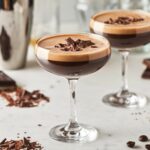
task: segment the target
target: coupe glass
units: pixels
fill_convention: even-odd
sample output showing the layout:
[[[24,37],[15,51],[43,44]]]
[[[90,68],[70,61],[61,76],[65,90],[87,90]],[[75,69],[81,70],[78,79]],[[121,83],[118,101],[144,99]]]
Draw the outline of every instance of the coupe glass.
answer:
[[[97,137],[98,133],[96,129],[90,126],[78,123],[76,107],[76,84],[81,75],[85,75],[96,72],[98,70],[105,65],[108,60],[110,56],[111,51],[110,50],[110,45],[108,41],[103,37],[98,35],[92,34],[60,34],[56,35],[45,37],[39,40],[36,45],[36,49],[35,52],[38,63],[46,70],[49,72],[65,77],[68,81],[70,89],[70,108],[71,106],[70,118],[68,124],[65,124],[59,125],[50,130],[50,136],[54,139],[59,141],[75,143],[73,142],[87,142],[95,140]],[[43,42],[48,43],[50,43],[55,41],[55,37],[57,40],[57,44],[62,43],[56,38],[61,37],[63,37],[64,35],[67,39],[69,37],[74,38],[77,36],[82,38],[82,37],[86,38],[95,39],[99,42],[103,41],[106,45],[105,50],[97,47],[96,56],[97,57],[96,61],[93,61],[93,49],[91,48],[89,52],[84,55],[83,60],[82,59],[78,52],[63,52],[65,51],[56,54],[51,48],[51,46],[44,47],[39,44]],[[57,61],[50,61],[49,58],[54,58],[57,54]],[[99,55],[101,52],[106,56],[100,59]],[[68,55],[72,55],[69,57],[69,61],[67,63],[66,59],[68,59]],[[64,61],[60,60],[60,57]],[[80,60],[80,62],[79,62],[75,60]]]
[[[133,108],[138,107],[142,107],[147,103],[148,99],[146,96],[129,91],[128,87],[127,72],[127,68],[128,57],[133,48],[135,48],[149,43],[150,41],[150,14],[146,12],[138,10],[133,11],[131,10],[114,10],[110,11],[107,11],[99,13],[98,13],[91,18],[90,25],[91,32],[93,32],[102,35],[107,38],[110,42],[112,47],[117,48],[122,58],[122,72],[121,70],[122,77],[122,81],[123,83],[121,88],[120,91],[106,95],[103,99],[104,102],[110,105],[120,107]],[[139,18],[147,21],[140,21],[140,23],[136,25],[137,24],[130,25],[128,24],[120,25],[108,23],[107,19],[110,21],[114,21],[112,20],[112,16],[114,13],[115,18],[120,17],[125,18],[125,19],[129,17],[133,18],[134,14],[135,15]],[[99,18],[102,17],[103,21]],[[106,15],[107,17],[104,16]]]

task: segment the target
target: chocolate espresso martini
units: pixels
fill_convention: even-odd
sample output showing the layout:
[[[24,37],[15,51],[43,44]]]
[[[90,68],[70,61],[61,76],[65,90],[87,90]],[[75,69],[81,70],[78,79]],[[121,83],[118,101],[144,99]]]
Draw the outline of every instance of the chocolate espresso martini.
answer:
[[[76,83],[80,76],[89,74],[95,72],[105,65],[109,58],[111,53],[110,46],[109,42],[103,37],[98,35],[92,34],[61,34],[57,35],[45,37],[41,39],[37,42],[35,51],[38,63],[47,71],[64,77],[68,80],[70,88],[71,100],[71,115],[68,124],[59,125],[50,130],[50,136],[56,140],[66,142],[87,142],[92,141],[96,139],[98,133],[96,129],[87,125],[79,124],[77,119],[75,106],[76,102],[76,95],[75,91]]]
[[[104,102],[114,106],[129,107],[143,107],[146,103],[148,99],[144,96],[131,92],[128,89],[127,76],[127,61],[129,53],[132,49],[132,48],[144,45],[149,43],[150,41],[150,13],[138,10],[137,11],[127,10],[114,10],[112,11],[107,11],[99,13],[95,15],[91,18],[90,24],[90,28],[91,32],[102,35],[108,39],[113,47],[117,48],[120,53],[122,57],[123,62],[122,65],[122,75],[123,85],[120,91],[119,92],[110,94],[104,97]]]

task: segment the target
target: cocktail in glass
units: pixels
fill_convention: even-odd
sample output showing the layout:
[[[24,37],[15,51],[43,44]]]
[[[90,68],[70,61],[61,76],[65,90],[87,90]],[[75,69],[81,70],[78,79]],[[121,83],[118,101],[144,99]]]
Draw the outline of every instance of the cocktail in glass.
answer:
[[[41,39],[37,42],[35,52],[38,63],[46,70],[51,73],[65,77],[68,81],[70,88],[71,99],[70,100],[71,111],[70,118],[68,124],[59,125],[50,130],[50,136],[56,140],[66,142],[87,142],[92,141],[96,139],[98,133],[96,129],[90,126],[78,123],[76,108],[76,94],[75,90],[76,88],[76,84],[78,80],[81,76],[90,74],[95,72],[104,66],[108,60],[111,54],[110,44],[109,44],[108,40],[103,37],[99,35],[91,34],[57,34],[59,35],[48,36]]]
[[[149,99],[145,96],[129,91],[128,87],[127,74],[127,64],[128,56],[130,52],[133,48],[147,44],[150,42],[150,13],[138,10],[135,11],[131,10],[114,10],[110,11],[107,11],[98,13],[92,17],[91,16],[90,27],[91,32],[102,35],[107,38],[110,42],[112,47],[117,48],[119,53],[121,54],[122,60],[122,78],[123,84],[120,90],[120,91],[106,95],[103,99],[104,102],[108,104],[113,106],[124,107],[144,107],[148,100]]]

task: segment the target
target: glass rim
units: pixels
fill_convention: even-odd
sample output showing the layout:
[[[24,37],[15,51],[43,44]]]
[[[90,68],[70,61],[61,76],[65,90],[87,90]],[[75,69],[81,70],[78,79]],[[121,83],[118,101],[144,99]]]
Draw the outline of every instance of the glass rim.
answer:
[[[96,33],[103,33],[103,29],[104,31],[104,33],[116,34],[118,35],[123,34],[127,35],[125,34],[132,34],[141,33],[150,32],[150,13],[146,11],[142,10],[129,10],[119,9],[115,9],[113,10],[109,10],[98,12],[94,15],[91,17],[90,22],[90,28]],[[143,14],[143,18],[147,20],[142,23],[140,24],[134,24],[126,26],[122,25],[121,27],[121,25],[111,24],[106,24],[106,23],[102,21],[97,19],[98,16],[105,15],[106,13],[110,14],[108,13],[112,13],[115,12],[113,13],[121,12],[119,13],[124,12],[139,14],[140,15],[141,13],[141,16],[138,16],[142,18],[142,14]],[[119,16],[123,16],[125,15],[121,15]]]

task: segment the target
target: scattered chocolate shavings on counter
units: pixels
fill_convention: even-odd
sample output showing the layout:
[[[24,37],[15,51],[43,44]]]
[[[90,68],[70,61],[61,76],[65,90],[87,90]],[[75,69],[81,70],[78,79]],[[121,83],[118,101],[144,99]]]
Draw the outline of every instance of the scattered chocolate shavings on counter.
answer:
[[[116,19],[109,18],[108,20],[103,23],[110,24],[117,24],[124,25],[128,25],[132,23],[144,21],[144,19],[142,18],[128,17],[121,16]]]
[[[42,124],[38,124],[38,127],[42,127]]]
[[[24,137],[23,139],[17,140],[7,140],[6,138],[1,141],[0,144],[0,150],[42,150],[43,148],[39,143],[35,141],[31,141],[31,139],[29,138]]]
[[[14,106],[22,108],[23,107],[34,107],[38,106],[41,102],[45,101],[48,102],[50,101],[48,97],[43,94],[38,90],[34,90],[33,92],[30,92],[22,88],[19,88],[19,87],[14,90],[0,90],[0,96],[4,98],[8,103],[8,106]]]
[[[96,43],[94,43],[90,40],[82,40],[80,39],[74,40],[70,37],[66,39],[66,44],[59,43],[58,45],[55,45],[55,48],[59,48],[63,51],[80,51],[84,48],[91,47],[92,48],[96,48],[98,47],[94,44]]]
[[[141,111],[137,111],[130,113],[132,117],[133,115],[134,119],[135,120],[137,120],[135,121],[139,120],[144,117],[144,119],[146,115],[147,117],[147,111],[145,110]]]
[[[138,115],[142,115],[146,112],[132,112],[131,115],[136,115],[134,116]]]

